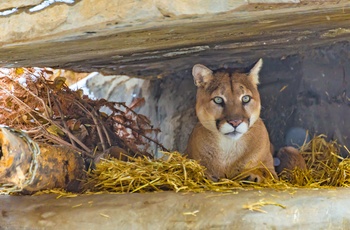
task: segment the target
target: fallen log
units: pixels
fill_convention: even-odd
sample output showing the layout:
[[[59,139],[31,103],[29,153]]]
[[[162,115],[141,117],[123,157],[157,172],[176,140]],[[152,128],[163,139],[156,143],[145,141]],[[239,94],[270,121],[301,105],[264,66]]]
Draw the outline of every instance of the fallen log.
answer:
[[[24,132],[4,126],[0,128],[0,144],[1,148],[0,169],[0,194],[7,194],[17,192],[28,194],[47,189],[60,188],[74,192],[79,192],[82,188],[82,182],[86,175],[84,160],[79,153],[63,146],[54,146],[46,144],[37,144]]]

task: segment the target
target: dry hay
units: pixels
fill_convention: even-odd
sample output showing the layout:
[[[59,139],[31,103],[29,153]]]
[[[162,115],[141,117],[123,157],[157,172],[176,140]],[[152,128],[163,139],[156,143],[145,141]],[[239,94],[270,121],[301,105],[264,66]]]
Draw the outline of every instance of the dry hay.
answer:
[[[205,168],[193,160],[187,158],[176,152],[170,153],[165,153],[165,158],[155,160],[151,160],[147,158],[130,158],[128,162],[121,161],[116,159],[103,159],[97,166],[96,170],[89,173],[88,185],[91,192],[111,192],[115,193],[160,191],[165,190],[199,192],[207,191],[230,192],[238,189],[265,188],[283,189],[290,188],[314,188],[347,187],[350,185],[350,159],[340,157],[340,153],[339,146],[336,141],[327,142],[325,136],[321,135],[315,137],[308,143],[301,147],[301,153],[306,161],[307,165],[307,170],[294,169],[293,171],[285,171],[281,173],[279,180],[269,179],[262,183],[258,183],[241,180],[243,176],[232,180],[225,179],[218,182],[213,182],[204,177]]]
[[[336,187],[350,187],[350,159],[341,157],[340,154],[340,145],[335,141],[326,141],[326,135],[321,135],[316,137],[315,137],[308,143],[302,146],[300,151],[306,162],[307,166],[307,170],[294,169],[293,171],[282,172],[281,180],[295,187],[317,188]],[[347,150],[346,146],[343,147]]]
[[[205,168],[195,161],[187,158],[176,152],[171,153],[165,153],[164,157],[157,160],[153,160],[146,158],[129,158],[129,161],[121,161],[117,159],[104,159],[99,163],[94,171],[90,172],[90,178],[88,182],[91,191],[100,191],[121,193],[130,192],[130,193],[169,190],[173,190],[177,192],[182,191],[201,192],[209,190],[215,191],[219,187],[221,192],[230,191],[235,188],[239,187],[239,182],[226,180],[219,182],[213,182],[205,178],[204,174]]]

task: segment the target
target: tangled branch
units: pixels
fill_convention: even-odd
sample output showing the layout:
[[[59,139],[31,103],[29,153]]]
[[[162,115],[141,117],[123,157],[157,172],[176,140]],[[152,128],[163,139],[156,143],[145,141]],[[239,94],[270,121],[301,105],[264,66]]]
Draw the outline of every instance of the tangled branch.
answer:
[[[0,123],[13,127],[25,130],[36,141],[64,145],[68,146],[80,152],[86,157],[95,158],[97,151],[104,152],[113,146],[117,146],[122,149],[131,156],[145,156],[152,157],[153,155],[150,149],[151,144],[155,144],[162,150],[167,151],[165,147],[150,136],[155,135],[161,130],[153,128],[149,119],[145,116],[137,113],[130,107],[121,102],[110,102],[103,99],[93,100],[82,94],[82,90],[71,90],[65,83],[65,78],[61,77],[56,77],[53,81],[47,80],[53,73],[50,69],[34,68],[17,68],[15,69],[9,69],[7,73],[0,73],[0,107],[3,111],[0,115]],[[106,109],[109,110],[108,114],[101,111]]]

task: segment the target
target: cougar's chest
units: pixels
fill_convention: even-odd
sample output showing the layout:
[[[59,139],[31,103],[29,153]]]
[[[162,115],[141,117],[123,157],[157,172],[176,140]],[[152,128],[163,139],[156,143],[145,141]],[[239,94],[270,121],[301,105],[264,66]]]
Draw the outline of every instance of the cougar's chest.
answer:
[[[222,166],[227,166],[231,165],[243,156],[247,147],[244,136],[237,140],[233,140],[230,138],[223,137],[219,139],[218,144],[218,160]]]

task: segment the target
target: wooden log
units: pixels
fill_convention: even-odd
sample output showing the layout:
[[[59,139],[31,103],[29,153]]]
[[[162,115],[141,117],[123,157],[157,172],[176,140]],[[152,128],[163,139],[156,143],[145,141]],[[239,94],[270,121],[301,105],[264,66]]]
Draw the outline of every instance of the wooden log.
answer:
[[[38,144],[31,140],[24,132],[18,131],[8,127],[0,127],[0,134],[1,155],[0,162],[0,193],[7,194],[13,192],[19,192],[27,194],[46,189],[61,188],[70,191],[79,192],[82,188],[82,180],[86,177],[84,161],[80,154],[68,148],[60,146],[53,146],[46,144]]]
[[[62,198],[56,199],[57,195],[27,196],[0,196],[1,208],[0,222],[2,228],[9,229],[107,229],[228,229],[348,229],[350,222],[350,208],[349,189],[341,188],[332,190],[322,189],[318,190],[304,189],[294,189],[279,191],[272,189],[265,189],[244,191],[240,190],[230,194],[215,193],[211,192],[201,194],[166,192],[142,194],[115,194],[83,195],[72,198]]]

